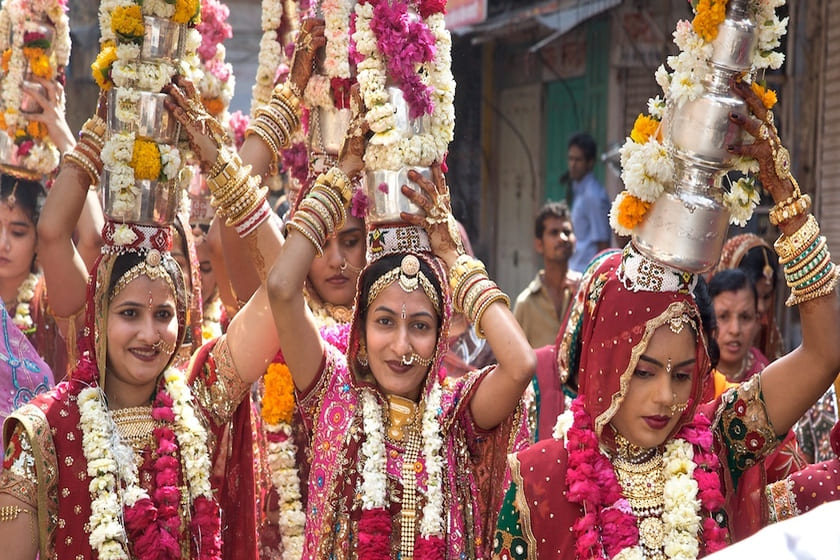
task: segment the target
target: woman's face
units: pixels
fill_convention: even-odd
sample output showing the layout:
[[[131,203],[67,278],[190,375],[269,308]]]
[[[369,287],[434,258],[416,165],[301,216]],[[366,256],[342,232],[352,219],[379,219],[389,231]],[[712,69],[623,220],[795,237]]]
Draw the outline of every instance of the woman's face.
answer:
[[[641,356],[629,384],[626,395],[611,422],[613,428],[631,443],[644,448],[652,448],[663,444],[678,422],[680,413],[672,413],[671,406],[685,404],[690,397],[696,361],[696,340],[694,330],[686,324],[679,333],[674,333],[667,324],[656,329],[650,340],[648,347]]]
[[[211,259],[210,248],[205,236],[196,237],[196,241],[195,248],[201,276],[201,284],[202,296],[206,302],[214,295],[217,285],[216,278]]]
[[[336,305],[351,306],[354,301],[358,277],[365,263],[365,237],[364,224],[360,218],[348,216],[345,226],[339,231],[335,237],[328,240],[324,248],[324,255],[314,259],[311,265],[308,277],[318,295],[324,302]]]
[[[757,309],[759,318],[764,318],[774,304],[775,295],[772,282],[765,278],[760,278],[756,283],[756,289],[758,297],[757,304]]]
[[[124,287],[111,301],[108,313],[107,334],[108,384],[109,392],[119,386],[128,389],[152,391],[158,377],[169,361],[177,341],[178,329],[175,296],[164,279],[153,280],[145,276],[139,276]]]
[[[740,290],[722,292],[714,297],[713,302],[717,324],[716,335],[716,340],[720,350],[719,367],[727,371],[737,371],[751,348],[759,326],[756,308],[756,303],[752,290],[746,287]]]
[[[417,401],[424,381],[430,366],[416,363],[405,365],[413,353],[426,360],[432,359],[436,349],[438,318],[430,300],[421,289],[407,293],[395,282],[382,291],[378,297],[369,304],[365,325],[365,334],[369,367],[379,387],[387,394],[393,394]]]
[[[9,206],[5,201],[0,201],[0,279],[20,281],[30,273],[36,250],[36,227],[28,215],[21,209],[20,205]]]

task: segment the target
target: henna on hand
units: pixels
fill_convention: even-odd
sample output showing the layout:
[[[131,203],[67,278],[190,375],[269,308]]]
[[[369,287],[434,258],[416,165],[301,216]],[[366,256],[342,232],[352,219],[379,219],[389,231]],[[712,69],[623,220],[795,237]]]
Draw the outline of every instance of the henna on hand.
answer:
[[[323,19],[307,18],[302,23],[296,41],[295,49],[290,67],[289,84],[296,95],[300,96],[305,90],[313,70],[317,52],[326,45],[325,26]]]
[[[448,263],[464,252],[457,222],[452,214],[449,190],[439,164],[435,164],[431,167],[432,181],[428,180],[419,173],[413,170],[409,171],[408,175],[409,179],[420,187],[420,192],[414,190],[406,185],[402,186],[401,192],[424,211],[425,217],[401,212],[401,218],[408,223],[424,228],[428,234],[433,252]]]

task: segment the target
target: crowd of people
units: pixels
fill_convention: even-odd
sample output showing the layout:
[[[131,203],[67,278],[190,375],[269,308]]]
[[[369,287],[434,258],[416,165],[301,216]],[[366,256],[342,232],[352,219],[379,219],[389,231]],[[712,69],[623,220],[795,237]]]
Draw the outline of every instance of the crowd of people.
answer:
[[[95,191],[105,176],[103,148],[110,97],[104,94],[75,141],[66,122],[61,80],[36,79],[43,89],[29,93],[41,112],[32,113],[64,155],[48,186],[3,167],[0,209],[1,387],[4,456],[0,481],[0,536],[4,558],[368,559],[373,558],[694,558],[723,550],[768,526],[835,500],[840,432],[834,383],[840,369],[840,318],[835,288],[839,276],[817,222],[780,157],[781,145],[771,114],[748,84],[730,84],[751,111],[729,119],[755,142],[730,147],[733,153],[757,159],[761,183],[785,214],[775,246],[750,233],[729,239],[717,267],[706,278],[671,268],[628,244],[610,250],[609,201],[592,173],[597,146],[587,134],[573,136],[567,146],[573,203],[546,203],[534,221],[534,248],[545,264],[513,305],[473,253],[454,215],[441,161],[427,175],[411,170],[399,192],[413,207],[391,222],[371,222],[357,184],[373,144],[360,88],[350,92],[351,116],[343,143],[327,168],[313,174],[282,217],[270,207],[262,184],[277,172],[278,155],[302,124],[302,98],[327,39],[323,20],[306,18],[300,28],[289,74],[275,85],[269,103],[255,115],[239,149],[231,146],[192,82],[178,74],[164,86],[166,108],[179,125],[217,209],[212,223],[199,223],[183,211],[170,223],[132,223],[109,218]],[[801,317],[802,343],[785,353],[773,313],[785,279]]]

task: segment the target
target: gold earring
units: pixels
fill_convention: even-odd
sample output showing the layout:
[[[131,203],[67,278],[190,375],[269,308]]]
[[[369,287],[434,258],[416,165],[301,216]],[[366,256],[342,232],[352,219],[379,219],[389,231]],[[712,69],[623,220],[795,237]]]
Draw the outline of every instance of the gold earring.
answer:
[[[367,356],[366,347],[364,343],[360,343],[359,349],[357,355],[357,360],[362,367],[367,367],[369,363]]]

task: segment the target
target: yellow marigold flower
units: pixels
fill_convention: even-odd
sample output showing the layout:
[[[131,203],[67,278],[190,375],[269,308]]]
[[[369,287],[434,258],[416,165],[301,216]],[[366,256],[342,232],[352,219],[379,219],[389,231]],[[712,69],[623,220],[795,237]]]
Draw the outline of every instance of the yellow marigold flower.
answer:
[[[632,140],[640,144],[646,143],[651,137],[655,135],[660,124],[658,120],[640,113],[635,122],[631,135]]]
[[[264,377],[265,389],[262,401],[261,417],[269,424],[290,423],[295,406],[294,385],[289,368],[285,364],[273,363],[270,364]]]
[[[41,48],[36,48],[24,47],[23,51],[29,65],[29,70],[36,76],[48,79],[52,78],[52,70],[49,58]]]
[[[627,193],[619,204],[619,209],[617,219],[619,224],[623,227],[629,229],[634,229],[642,220],[652,204],[642,200],[628,193]]]
[[[134,170],[136,180],[157,180],[161,172],[161,165],[160,152],[156,143],[152,141],[143,139],[137,139],[134,143],[131,166]]]
[[[200,15],[200,4],[199,0],[175,0],[176,5],[174,14],[171,19],[176,23],[182,24],[193,23],[198,23]]]
[[[695,16],[692,22],[692,26],[697,34],[702,37],[705,41],[710,42],[716,38],[718,31],[718,27],[725,18],[725,14],[726,0],[699,0],[695,8]]]
[[[142,38],[145,30],[141,5],[132,4],[127,6],[118,6],[112,11],[111,29],[116,35],[127,40],[135,41]]]
[[[37,121],[29,121],[26,126],[26,130],[29,135],[30,136],[35,139],[41,139],[45,138],[47,134],[47,130],[45,125]]]
[[[10,60],[12,56],[12,49],[8,47],[2,54],[2,69],[4,73],[8,73],[9,69]]]
[[[94,79],[101,89],[106,91],[110,89],[113,84],[111,80],[111,69],[113,64],[117,59],[116,47],[112,44],[104,44],[96,59],[91,65],[92,74]]]
[[[19,128],[15,130],[15,137],[16,143],[23,140],[28,138],[28,134],[27,133],[24,129],[20,128]]]
[[[766,88],[757,82],[752,82],[751,85],[752,90],[758,95],[766,109],[772,109],[777,102],[777,94],[771,89]]]

